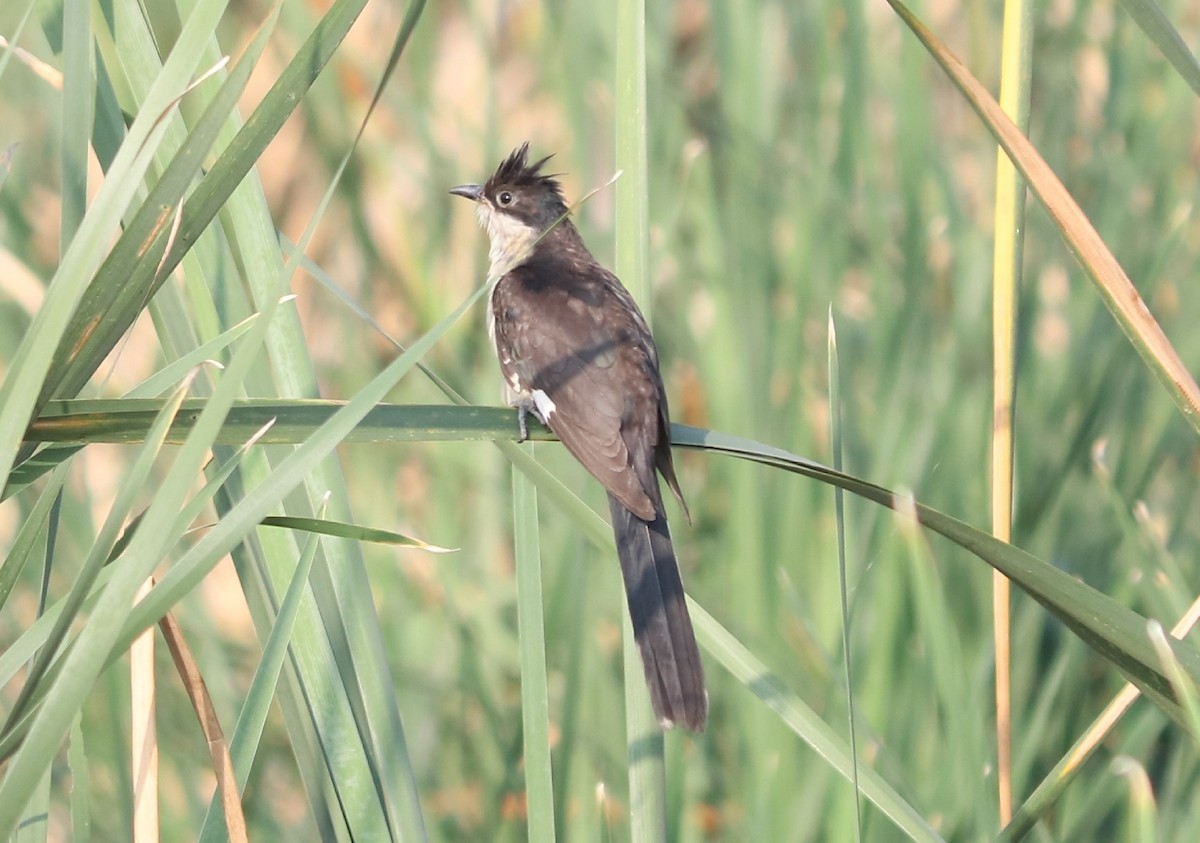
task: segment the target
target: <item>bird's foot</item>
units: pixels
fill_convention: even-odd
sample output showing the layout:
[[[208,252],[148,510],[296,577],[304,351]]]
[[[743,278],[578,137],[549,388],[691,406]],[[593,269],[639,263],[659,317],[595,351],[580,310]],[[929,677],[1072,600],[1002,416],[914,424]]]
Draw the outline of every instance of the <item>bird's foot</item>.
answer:
[[[518,414],[519,435],[518,444],[523,443],[528,439],[527,417],[530,413],[544,426],[548,427],[548,417],[555,407],[542,390],[534,390],[530,392],[509,392],[508,397],[509,406],[517,410]]]
[[[518,413],[518,420],[519,432],[518,445],[523,443],[528,440],[527,415],[532,412],[536,415],[536,408],[531,397],[525,396],[516,401],[514,405]]]

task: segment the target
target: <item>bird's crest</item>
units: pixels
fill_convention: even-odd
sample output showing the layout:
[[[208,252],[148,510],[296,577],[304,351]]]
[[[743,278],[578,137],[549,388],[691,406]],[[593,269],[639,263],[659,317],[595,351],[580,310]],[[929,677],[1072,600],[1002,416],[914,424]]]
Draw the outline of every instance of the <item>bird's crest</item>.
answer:
[[[529,143],[525,142],[505,159],[487,181],[484,191],[490,196],[501,186],[516,188],[540,185],[552,192],[558,199],[562,200],[561,186],[556,178],[557,174],[543,174],[540,169],[554,156],[550,155],[530,164],[528,157]]]

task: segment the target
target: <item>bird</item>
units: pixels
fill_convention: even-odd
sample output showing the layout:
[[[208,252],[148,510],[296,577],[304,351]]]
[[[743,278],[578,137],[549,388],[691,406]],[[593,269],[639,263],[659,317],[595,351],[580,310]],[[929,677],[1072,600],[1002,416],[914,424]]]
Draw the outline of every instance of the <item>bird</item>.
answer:
[[[502,373],[506,400],[518,413],[519,442],[526,440],[528,413],[549,429],[606,491],[630,615],[655,715],[661,727],[703,732],[709,705],[704,675],[656,472],[660,473],[690,521],[672,459],[668,404],[655,343],[643,314],[622,282],[592,256],[571,219],[557,175],[542,173],[551,156],[530,162],[528,141],[508,155],[483,184],[462,184],[449,193],[474,201],[479,222],[488,235],[490,260],[487,323]]]

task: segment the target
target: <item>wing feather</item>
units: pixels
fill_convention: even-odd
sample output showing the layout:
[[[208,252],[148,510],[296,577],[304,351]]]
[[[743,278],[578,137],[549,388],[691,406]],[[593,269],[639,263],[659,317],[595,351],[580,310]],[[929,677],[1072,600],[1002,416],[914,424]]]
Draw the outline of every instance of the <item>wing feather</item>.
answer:
[[[492,298],[499,355],[506,380],[514,377],[523,391],[543,390],[555,407],[545,420],[571,454],[616,498],[639,517],[652,521],[662,504],[654,471],[654,456],[659,434],[659,409],[663,394],[653,343],[638,310],[615,277],[595,264],[589,273],[568,273],[579,281],[571,285],[531,283],[531,279],[547,272],[544,266],[535,274],[529,266],[519,267],[500,281]]]

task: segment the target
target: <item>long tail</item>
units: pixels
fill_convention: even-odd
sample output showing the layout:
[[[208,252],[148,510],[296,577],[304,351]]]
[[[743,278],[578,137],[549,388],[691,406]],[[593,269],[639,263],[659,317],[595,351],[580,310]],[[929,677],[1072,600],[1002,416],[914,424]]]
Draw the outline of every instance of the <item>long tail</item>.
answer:
[[[670,538],[665,516],[660,513],[654,521],[648,522],[635,515],[610,494],[609,504],[635,638],[639,647],[655,713],[664,728],[679,726],[696,733],[704,729],[708,704],[701,662],[685,599],[680,573]]]

